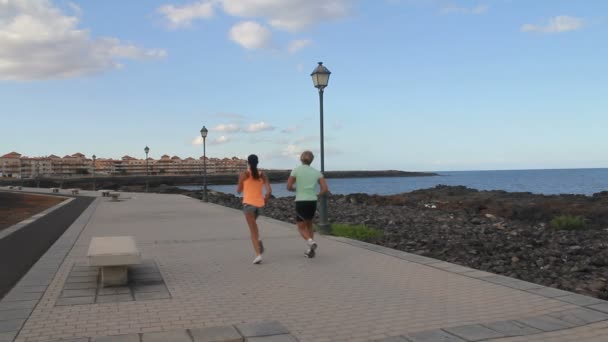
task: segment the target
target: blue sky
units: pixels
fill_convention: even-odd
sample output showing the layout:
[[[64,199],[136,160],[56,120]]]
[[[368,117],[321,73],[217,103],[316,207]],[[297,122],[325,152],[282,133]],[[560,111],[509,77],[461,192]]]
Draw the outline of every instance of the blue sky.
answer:
[[[375,169],[425,170],[460,170],[607,167],[608,87],[608,1],[598,0],[577,1],[569,0],[287,0],[119,1],[9,0],[0,3],[0,153],[16,151],[29,156],[81,153],[101,157],[144,156],[143,149],[147,144],[154,159],[163,154],[198,157],[203,154],[198,132],[204,124],[210,130],[206,153],[212,157],[260,155],[261,167],[290,168],[297,164],[297,155],[306,148],[315,151],[319,167],[319,121],[318,94],[309,76],[319,60],[333,72],[325,96],[325,162],[327,170]]]

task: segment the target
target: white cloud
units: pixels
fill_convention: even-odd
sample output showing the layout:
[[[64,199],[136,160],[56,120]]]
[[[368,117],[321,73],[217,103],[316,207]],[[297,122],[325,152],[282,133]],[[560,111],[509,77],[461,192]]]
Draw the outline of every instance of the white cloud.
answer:
[[[274,27],[279,29],[291,31],[298,31],[316,24],[322,22],[335,20],[343,18],[350,14],[352,5],[356,0],[326,0],[322,1],[318,0],[219,0],[222,4],[224,11],[233,16],[243,17],[247,18],[254,17],[262,17],[267,19],[269,24]]]
[[[298,159],[300,155],[305,149],[297,145],[291,144],[286,146],[280,151],[280,155],[284,157],[294,158]]]
[[[262,121],[258,123],[256,123],[250,124],[245,130],[245,132],[253,133],[257,132],[266,131],[271,131],[275,129],[273,126]]]
[[[93,39],[88,30],[78,27],[80,10],[77,6],[69,5],[75,15],[66,15],[47,0],[0,0],[0,80],[29,80],[73,77],[96,73],[106,70],[119,68],[123,66],[116,60],[121,59],[135,59],[162,58],[167,55],[166,50],[146,50],[129,43],[122,43],[119,39],[110,37]]]
[[[295,53],[304,48],[312,43],[312,41],[307,39],[301,39],[299,40],[294,40],[289,44],[288,48],[288,52],[292,54]]]
[[[213,139],[210,142],[211,145],[218,145],[226,143],[230,141],[229,137],[225,136],[220,136],[220,137]]]
[[[470,14],[477,15],[485,13],[490,8],[486,5],[479,5],[475,7],[470,8],[468,7],[463,7],[452,4],[450,4],[442,6],[441,11],[442,13],[451,14],[449,13],[466,14]]]
[[[562,15],[550,19],[546,25],[541,25],[525,24],[521,26],[520,30],[523,32],[554,33],[559,33],[563,32],[574,31],[580,29],[584,26],[584,20],[579,18],[568,16]]]
[[[197,145],[202,145],[203,143],[203,139],[200,135],[196,137],[192,140],[191,144],[196,146]]]
[[[286,128],[280,131],[283,133],[287,133],[289,134],[294,133],[300,129],[301,129],[301,125],[295,125]]]
[[[263,49],[271,46],[272,34],[270,30],[256,22],[252,21],[244,21],[233,26],[230,30],[229,35],[230,39],[247,49]]]
[[[199,1],[181,6],[171,5],[164,5],[158,8],[157,12],[165,16],[166,19],[170,28],[177,28],[190,26],[193,20],[201,18],[209,18],[213,17],[214,13],[213,3],[209,1]]]
[[[214,131],[223,132],[238,132],[240,129],[239,125],[235,124],[220,124],[213,128]]]

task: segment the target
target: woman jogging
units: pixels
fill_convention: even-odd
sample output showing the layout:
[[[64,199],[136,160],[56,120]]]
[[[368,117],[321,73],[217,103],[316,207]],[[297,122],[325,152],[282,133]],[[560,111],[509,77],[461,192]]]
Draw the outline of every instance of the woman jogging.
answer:
[[[264,251],[264,247],[260,237],[257,223],[257,219],[260,213],[261,209],[266,203],[272,194],[272,190],[267,178],[257,167],[258,163],[258,157],[253,154],[248,156],[248,170],[240,174],[237,189],[237,193],[243,193],[243,211],[250,230],[251,239],[256,256],[252,263],[259,264],[262,262],[262,254]],[[267,189],[264,197],[263,193],[263,188]]]
[[[300,234],[306,242],[308,246],[305,256],[309,258],[314,258],[316,254],[317,244],[314,240],[314,232],[312,226],[312,221],[316,212],[317,196],[325,196],[328,192],[328,187],[325,179],[322,173],[310,166],[314,158],[312,151],[305,151],[300,155],[301,165],[292,170],[287,185],[287,190],[296,192],[295,205],[297,227]],[[316,194],[316,185],[320,184],[320,192]]]

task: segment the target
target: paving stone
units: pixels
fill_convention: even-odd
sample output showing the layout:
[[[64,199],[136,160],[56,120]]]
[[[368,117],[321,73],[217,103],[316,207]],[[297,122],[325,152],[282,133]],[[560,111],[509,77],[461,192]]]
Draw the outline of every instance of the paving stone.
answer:
[[[22,309],[1,310],[0,313],[0,321],[7,320],[19,319],[23,319],[28,318],[33,310],[32,309],[24,308],[20,308]]]
[[[14,331],[10,332],[0,332],[0,342],[13,342],[13,341],[16,336],[18,332],[19,331]]]
[[[605,301],[591,297],[586,296],[577,294],[573,294],[571,295],[558,297],[555,299],[573,304],[581,306],[595,305],[596,304],[606,303]]]
[[[597,322],[601,321],[608,320],[608,314],[582,308],[578,309],[571,309],[547,315],[567,322],[578,325],[583,325]]]
[[[67,298],[59,298],[56,303],[56,306],[74,305],[93,304],[95,299],[95,297],[71,297]]]
[[[523,290],[528,290],[536,288],[542,288],[543,286],[541,285],[523,281],[517,279],[499,275],[494,275],[496,276],[492,276],[480,278],[481,279],[492,283],[501,285],[516,289]]]
[[[89,338],[83,337],[81,338],[73,338],[65,339],[55,340],[58,342],[89,342]]]
[[[557,330],[566,329],[577,325],[546,315],[542,316],[532,317],[524,319],[518,319],[517,321],[524,324],[543,331],[553,331]]]
[[[189,329],[195,342],[239,342],[243,341],[243,338],[237,330],[232,326],[226,326],[222,327],[213,327],[198,329]]]
[[[466,341],[458,337],[448,333],[442,330],[433,330],[429,331],[421,332],[419,333],[409,334],[405,337],[412,342],[466,342]]]
[[[174,331],[170,332],[164,332],[144,333],[142,336],[142,342],[192,342],[192,340],[186,331]]]
[[[91,282],[95,283],[97,282],[97,278],[91,277],[69,277],[66,279],[66,283],[68,284],[73,283],[91,283]]]
[[[278,321],[267,321],[265,322],[260,322],[244,324],[240,324],[236,325],[237,330],[245,337],[257,337],[275,335],[284,334],[288,334],[289,332],[286,328],[281,325]]]
[[[45,292],[48,287],[46,286],[19,286],[19,285],[15,288],[17,288],[19,292],[27,293],[32,292]]]
[[[38,304],[38,300],[26,300],[22,301],[1,301],[0,304],[0,310],[7,310],[14,309],[27,308],[32,309]]]
[[[121,286],[117,287],[114,287],[100,288],[98,292],[98,295],[102,296],[109,295],[130,294],[131,294],[131,290],[129,287],[125,286]]]
[[[292,335],[288,334],[283,334],[281,335],[277,335],[258,337],[250,337],[245,339],[246,342],[299,342]]]
[[[224,327],[213,327],[198,329],[189,329],[195,342],[239,342],[243,341],[243,338],[239,332],[232,326],[228,326]]]
[[[125,302],[130,302],[134,300],[131,294],[120,294],[116,295],[108,295],[98,296],[96,300],[96,303],[104,303]]]
[[[164,292],[168,291],[165,285],[163,284],[157,284],[153,285],[134,285],[133,288],[134,291],[143,293],[144,292]]]
[[[64,287],[64,290],[68,290],[87,289],[96,289],[97,287],[97,283],[95,282],[87,282],[83,283],[66,283]]]
[[[95,296],[96,292],[96,289],[76,289],[72,290],[66,290],[62,291],[61,297],[63,298],[80,297],[86,297]]]
[[[25,319],[15,319],[11,320],[8,320],[0,321],[0,331],[1,333],[17,331],[21,329],[22,326],[25,321]]]
[[[532,289],[525,291],[527,292],[543,296],[544,297],[552,298],[557,297],[563,296],[572,295],[572,292],[570,292],[553,288],[549,287],[541,287],[543,288]]]
[[[144,293],[138,292],[134,292],[135,300],[153,300],[168,299],[172,298],[168,292],[148,292]]]
[[[496,331],[490,329],[479,324],[472,325],[468,325],[442,329],[452,334],[460,337],[468,341],[479,341],[492,338],[506,337],[506,335]]]
[[[501,333],[507,336],[518,336],[529,335],[533,334],[542,333],[543,331],[533,328],[517,321],[510,320],[508,321],[504,321],[489,323],[484,323],[483,325],[493,330]]]
[[[607,313],[608,313],[608,303],[601,303],[603,304],[598,304],[587,306],[587,308],[602,312]]]
[[[140,338],[139,334],[129,334],[127,335],[116,335],[112,336],[94,337],[91,340],[91,342],[140,342]]]
[[[410,340],[402,336],[395,336],[391,337],[388,337],[381,340],[377,340],[374,342],[410,342]]]

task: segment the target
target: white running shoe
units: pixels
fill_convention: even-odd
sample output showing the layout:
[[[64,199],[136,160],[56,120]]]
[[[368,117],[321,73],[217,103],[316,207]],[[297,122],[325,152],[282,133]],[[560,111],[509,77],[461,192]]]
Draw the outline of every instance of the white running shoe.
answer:
[[[317,244],[316,242],[312,241],[308,241],[308,243],[310,247],[305,253],[305,256],[309,258],[314,258],[316,254]]]
[[[262,261],[262,257],[263,256],[259,255],[253,260],[253,264],[260,264]]]

